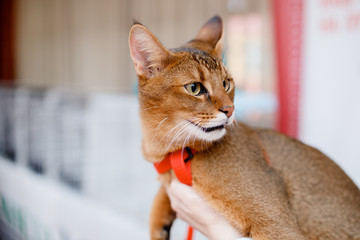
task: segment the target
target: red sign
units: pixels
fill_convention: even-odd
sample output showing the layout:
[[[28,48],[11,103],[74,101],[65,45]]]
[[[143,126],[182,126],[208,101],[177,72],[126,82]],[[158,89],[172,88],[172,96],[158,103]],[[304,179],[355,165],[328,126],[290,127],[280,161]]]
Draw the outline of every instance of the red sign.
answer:
[[[301,67],[302,45],[303,21],[303,14],[304,0],[273,0],[275,36],[275,43],[277,66],[278,94],[279,109],[278,110],[278,120],[277,129],[281,132],[297,138],[298,132],[299,100],[299,94],[301,79]]]

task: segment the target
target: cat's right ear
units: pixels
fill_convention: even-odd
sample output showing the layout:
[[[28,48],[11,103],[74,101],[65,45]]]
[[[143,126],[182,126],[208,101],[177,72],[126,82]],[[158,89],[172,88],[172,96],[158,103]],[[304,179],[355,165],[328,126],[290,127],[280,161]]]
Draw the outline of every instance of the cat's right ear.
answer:
[[[171,52],[167,50],[153,34],[144,26],[140,24],[134,24],[131,29],[129,35],[129,45],[131,56],[133,60],[138,77],[139,76],[145,77],[147,79],[151,78],[155,74],[161,71],[165,68],[169,61],[169,57],[171,56]]]

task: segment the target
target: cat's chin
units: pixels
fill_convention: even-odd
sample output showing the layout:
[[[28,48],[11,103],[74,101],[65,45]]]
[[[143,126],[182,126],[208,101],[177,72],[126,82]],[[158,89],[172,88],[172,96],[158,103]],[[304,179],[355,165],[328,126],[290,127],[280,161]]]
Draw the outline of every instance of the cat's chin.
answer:
[[[216,141],[222,138],[226,133],[225,125],[220,125],[212,127],[207,127],[209,128],[202,127],[193,123],[192,122],[193,125],[191,131],[193,136],[198,140],[200,140],[210,142]]]
[[[197,135],[197,138],[208,141],[212,142],[215,141],[220,140],[226,133],[226,129],[224,128],[216,130],[209,132],[203,132],[202,136],[201,134]]]

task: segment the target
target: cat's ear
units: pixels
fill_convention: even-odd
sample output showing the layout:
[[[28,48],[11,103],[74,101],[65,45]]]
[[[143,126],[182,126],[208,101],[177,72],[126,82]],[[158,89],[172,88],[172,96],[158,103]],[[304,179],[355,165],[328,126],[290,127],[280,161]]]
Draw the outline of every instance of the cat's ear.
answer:
[[[199,31],[195,39],[202,41],[208,44],[212,47],[213,50],[212,50],[211,54],[221,59],[222,58],[223,38],[223,26],[222,19],[218,16],[214,16],[214,17],[210,19],[207,23],[205,23]]]
[[[131,29],[129,35],[129,45],[131,56],[133,60],[137,74],[146,78],[147,79],[152,77],[156,73],[161,71],[165,68],[168,63],[169,58],[171,54],[149,30],[144,26],[140,24],[134,24]]]

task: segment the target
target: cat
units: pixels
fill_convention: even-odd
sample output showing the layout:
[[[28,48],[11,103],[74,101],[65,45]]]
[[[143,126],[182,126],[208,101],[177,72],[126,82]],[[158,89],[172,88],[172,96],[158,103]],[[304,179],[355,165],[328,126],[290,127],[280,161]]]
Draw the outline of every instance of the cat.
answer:
[[[276,239],[360,239],[360,191],[351,179],[330,159],[318,150],[303,143],[273,130],[252,128],[240,122],[234,123],[234,82],[229,72],[222,63],[223,25],[221,17],[215,16],[202,26],[195,38],[179,48],[167,49],[160,42],[146,27],[139,23],[134,23],[129,33],[129,45],[132,58],[138,78],[138,89],[141,123],[143,138],[142,150],[145,158],[154,163],[162,161],[168,154],[189,147],[195,151],[191,164],[193,183],[193,189],[209,202],[211,206],[225,216],[234,227],[244,236],[255,240]],[[175,176],[171,170],[159,176],[162,185],[154,200],[150,220],[150,239],[169,239],[169,230],[176,217],[164,188]]]

